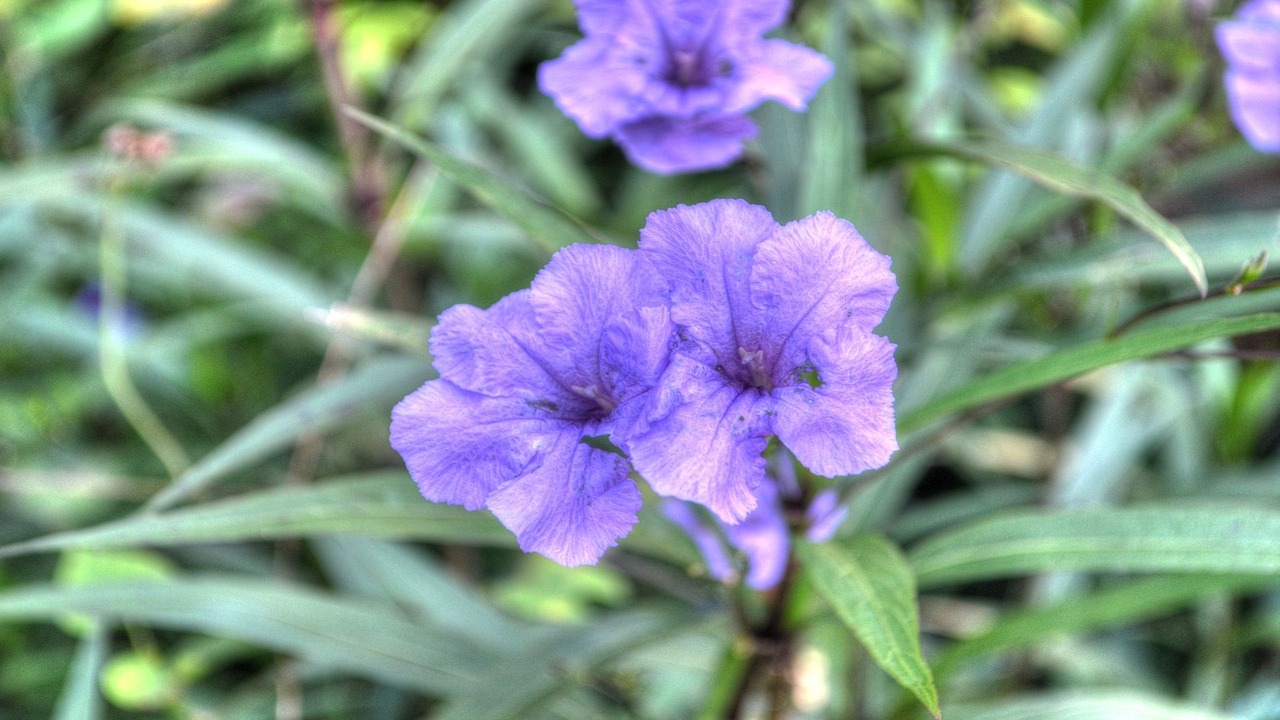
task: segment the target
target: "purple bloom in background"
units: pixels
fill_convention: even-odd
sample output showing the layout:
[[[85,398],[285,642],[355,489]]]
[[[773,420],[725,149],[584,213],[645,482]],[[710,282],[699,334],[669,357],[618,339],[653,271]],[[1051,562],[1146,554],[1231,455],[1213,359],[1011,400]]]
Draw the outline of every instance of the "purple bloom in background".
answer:
[[[897,288],[887,257],[873,250],[849,223],[824,212],[779,227],[767,210],[740,200],[721,200],[652,213],[641,233],[640,252],[669,284],[671,315],[681,336],[653,399],[649,427],[632,437],[629,449],[634,466],[658,493],[703,504],[728,524],[743,521],[768,491],[759,489],[765,474],[764,450],[769,436],[775,434],[807,469],[823,476],[848,475],[884,465],[897,447],[893,415],[894,345],[871,332],[883,317]]]
[[[431,350],[440,376],[404,399],[394,410],[390,438],[426,499],[460,505],[472,510],[487,507],[516,535],[522,550],[538,552],[566,566],[593,563],[633,526],[642,500],[622,456],[584,444],[585,438],[606,435],[625,450],[630,436],[644,428],[642,410],[655,381],[665,368],[673,332],[658,281],[636,251],[613,247],[576,245],[559,251],[535,279],[530,290],[513,293],[486,310],[460,304],[443,313],[431,337]]]
[[[1260,151],[1280,153],[1280,0],[1253,0],[1241,7],[1235,19],[1224,22],[1217,28],[1217,41],[1228,65],[1225,80],[1231,114],[1241,132],[1250,143]]]
[[[815,50],[761,36],[786,20],[788,0],[575,0],[585,38],[539,69],[539,86],[590,138],[614,137],[635,164],[654,172],[667,174],[723,167],[741,156],[744,141],[756,135],[757,127],[745,114],[767,100],[776,100],[792,110],[800,111],[833,70],[829,61]]]
[[[82,313],[92,318],[94,322],[101,322],[103,310],[103,293],[102,286],[96,281],[85,284],[77,293],[74,298],[74,305]],[[138,339],[145,331],[147,323],[144,315],[139,307],[135,304],[126,300],[122,307],[122,313],[117,329],[120,336],[126,342]]]

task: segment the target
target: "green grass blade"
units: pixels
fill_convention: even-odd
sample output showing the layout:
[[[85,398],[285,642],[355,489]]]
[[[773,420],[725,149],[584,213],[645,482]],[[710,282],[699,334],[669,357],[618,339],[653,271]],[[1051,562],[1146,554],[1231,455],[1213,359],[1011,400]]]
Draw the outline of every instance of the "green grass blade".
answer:
[[[86,529],[63,532],[0,548],[0,556],[74,548],[93,548],[182,545],[200,543],[249,541],[320,535],[357,535],[388,538],[404,538],[505,546],[513,545],[513,538],[492,516],[423,500],[413,482],[402,471],[320,483],[304,487],[275,489],[234,497],[161,514],[140,514]]]
[[[53,720],[99,720],[103,717],[101,700],[98,691],[98,675],[107,658],[109,632],[102,622],[94,622],[88,634],[81,640],[72,663],[67,679],[53,716]]]
[[[1150,207],[1136,190],[1102,171],[1077,165],[1058,155],[1040,150],[992,141],[967,140],[953,143],[926,143],[919,146],[917,151],[980,162],[1012,171],[1045,187],[1071,196],[1103,203],[1162,243],[1186,270],[1202,296],[1207,292],[1207,280],[1203,261],[1179,228]]]
[[[1259,313],[1241,317],[1221,318],[1175,327],[1165,327],[1127,334],[1115,339],[1098,341],[1066,348],[1041,358],[1004,367],[974,380],[919,407],[907,410],[899,418],[898,429],[900,433],[910,432],[953,413],[964,411],[994,400],[1012,396],[1071,378],[1096,369],[1120,362],[1154,356],[1217,337],[1229,337],[1280,328],[1280,313]]]
[[[564,213],[537,199],[485,168],[457,157],[417,136],[376,117],[347,107],[348,114],[374,131],[434,164],[444,176],[466,189],[480,201],[524,230],[548,253],[572,243],[593,243],[597,241],[581,225]]]
[[[251,467],[256,463],[288,447],[303,435],[331,430],[374,408],[389,410],[392,404],[423,383],[431,373],[428,364],[422,358],[394,356],[370,361],[336,383],[314,387],[262,414],[200,460],[149,501],[146,509],[159,512],[203,490],[234,472]]]
[[[1097,509],[1057,513],[1021,512],[992,517],[932,538],[910,552],[909,561],[922,587],[1058,570],[1115,572],[1280,573],[1280,512],[1227,507],[1191,508],[1154,506],[1141,508]]]
[[[71,611],[130,623],[230,637],[301,658],[316,665],[439,695],[449,695],[465,691],[492,659],[460,638],[408,620],[387,604],[331,596],[278,583],[232,578],[204,577],[163,581],[137,581],[66,588],[33,584],[0,595],[0,621],[53,620]]]
[[[863,534],[847,539],[824,544],[798,544],[797,552],[812,582],[881,668],[917,697],[935,717],[941,717],[938,695],[929,667],[922,654],[919,636],[919,619],[914,578],[905,560],[893,544],[876,535]]]
[[[1109,690],[1066,691],[1042,696],[1026,696],[991,704],[957,706],[954,710],[955,717],[971,720],[1119,720],[1229,720],[1233,717],[1210,710],[1177,704],[1171,699],[1141,693]]]

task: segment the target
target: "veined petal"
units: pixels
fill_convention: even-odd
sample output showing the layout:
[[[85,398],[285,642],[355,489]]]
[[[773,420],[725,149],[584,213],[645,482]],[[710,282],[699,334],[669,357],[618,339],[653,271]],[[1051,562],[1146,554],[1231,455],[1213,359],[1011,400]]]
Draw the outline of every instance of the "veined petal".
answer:
[[[551,413],[578,413],[589,407],[584,398],[577,396],[551,372],[547,362],[538,351],[537,325],[527,291],[518,291],[507,296],[486,311],[467,305],[457,305],[442,313],[431,335],[430,347],[436,368],[441,377],[464,389],[495,397],[517,397],[540,405]]]
[[[847,325],[869,331],[881,322],[897,289],[896,279],[889,269],[890,259],[873,249],[851,224],[827,212],[819,213],[788,224],[760,243],[756,252],[750,280],[753,303],[766,322],[765,366],[773,369],[774,384],[784,384],[813,338],[827,331]]]
[[[1226,87],[1232,116],[1241,132],[1254,147],[1265,152],[1280,152],[1280,71],[1269,75],[1230,70],[1226,74]]]
[[[617,141],[635,164],[649,171],[660,174],[671,174],[720,168],[732,163],[742,154],[744,142],[757,134],[757,127],[748,117],[731,115],[720,117],[685,119],[654,116],[621,125],[615,133]]]
[[[495,491],[488,498],[488,507],[503,524],[515,533],[523,551],[539,553],[565,566],[593,564],[635,525],[642,500],[638,490],[628,476],[628,465],[622,457],[581,443],[581,429],[567,424],[559,433],[546,436],[536,461],[528,466],[523,474]]]
[[[609,394],[618,404],[607,424],[614,443],[624,450],[628,449],[631,436],[647,430],[649,417],[654,408],[653,391],[668,365],[673,344],[675,329],[664,306],[639,308],[622,314],[605,328],[600,345],[601,378]]]
[[[755,351],[761,339],[761,320],[751,304],[748,285],[756,246],[778,228],[767,209],[739,200],[714,200],[706,203],[651,213],[640,235],[640,252],[670,284],[672,318],[692,340],[713,352],[725,369],[741,367],[740,348]]]
[[[803,381],[775,389],[772,394],[776,402],[772,428],[779,438],[806,468],[817,474],[829,477],[860,472],[885,465],[897,447],[892,391],[897,372],[893,357],[894,345],[885,339],[850,325],[813,339],[809,346],[809,361],[817,369],[819,385],[813,388]]]
[[[785,20],[789,9],[789,0],[734,0],[723,4],[724,17],[721,21],[721,32],[730,42],[739,38],[755,39],[778,26]]]
[[[768,100],[775,100],[794,111],[803,111],[817,90],[832,74],[833,66],[825,56],[811,49],[780,40],[763,40],[744,46],[739,53],[736,71],[739,80],[725,103],[724,112],[733,113],[746,112]]]
[[[391,446],[403,457],[410,474],[427,500],[461,505],[472,511],[482,508],[492,490],[521,474],[535,456],[537,438],[548,430],[549,424],[522,400],[508,398],[493,398],[464,390],[445,380],[431,380],[393,408],[390,435]]]
[[[745,390],[730,384],[717,372],[678,354],[663,378],[659,396],[670,400],[668,415],[653,420],[647,432],[632,439],[629,446],[633,464],[653,489],[661,495],[701,503],[727,523],[739,523],[756,505],[755,489],[764,477],[765,463],[762,454],[766,446],[768,400],[752,389]]]
[[[544,355],[556,375],[571,387],[597,387],[602,393],[614,388],[604,387],[603,374],[624,370],[632,364],[631,357],[646,358],[666,354],[669,339],[658,332],[627,335],[626,347],[605,357],[606,328],[618,324],[622,317],[647,306],[658,307],[664,304],[661,282],[650,266],[640,261],[637,251],[606,245],[574,245],[559,250],[534,280],[529,298],[537,320],[539,342],[546,351]],[[647,342],[657,343],[657,348],[642,347]],[[614,333],[614,343],[622,339]]]

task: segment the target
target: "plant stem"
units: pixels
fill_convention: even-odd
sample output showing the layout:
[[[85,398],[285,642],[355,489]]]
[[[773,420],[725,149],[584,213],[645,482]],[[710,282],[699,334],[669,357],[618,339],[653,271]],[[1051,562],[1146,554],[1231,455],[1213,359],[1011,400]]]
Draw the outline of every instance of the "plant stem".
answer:
[[[101,299],[99,311],[99,359],[100,371],[108,393],[125,418],[164,466],[171,479],[175,478],[190,466],[190,460],[181,445],[167,429],[135,387],[129,374],[122,331],[124,326],[127,275],[125,237],[115,218],[119,181],[111,180],[108,187],[108,196],[103,208],[100,244]]]

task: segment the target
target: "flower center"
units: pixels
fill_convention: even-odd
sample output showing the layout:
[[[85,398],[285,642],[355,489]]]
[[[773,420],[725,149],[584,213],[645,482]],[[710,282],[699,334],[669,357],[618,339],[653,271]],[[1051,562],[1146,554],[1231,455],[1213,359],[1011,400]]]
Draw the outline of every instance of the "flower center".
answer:
[[[763,350],[758,350],[750,352],[740,346],[738,350],[741,363],[748,372],[752,386],[769,391],[773,389],[773,384],[770,375],[764,365]]]
[[[573,392],[583,397],[593,401],[603,410],[603,415],[607,415],[612,413],[616,409],[617,405],[609,396],[600,392],[596,385],[588,386],[571,386]]]
[[[667,79],[674,84],[683,87],[701,86],[707,83],[707,77],[699,52],[684,50],[676,50],[672,52],[670,65]]]

